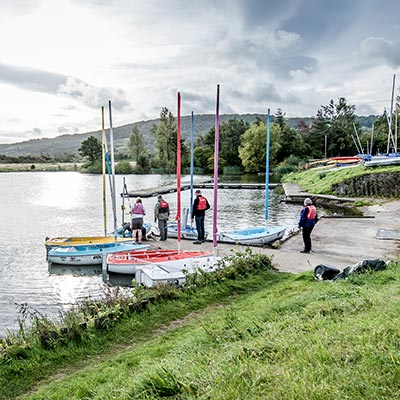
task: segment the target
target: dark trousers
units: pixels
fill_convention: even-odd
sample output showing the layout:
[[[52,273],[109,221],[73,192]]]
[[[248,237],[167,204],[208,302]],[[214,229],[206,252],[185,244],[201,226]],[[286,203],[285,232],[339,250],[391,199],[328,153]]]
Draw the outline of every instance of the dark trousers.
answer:
[[[303,227],[302,229],[302,233],[304,245],[304,250],[309,251],[311,251],[311,233],[313,229],[313,227]]]
[[[166,240],[167,238],[167,224],[168,220],[166,220],[158,219],[158,224],[160,235],[160,239],[162,240]]]
[[[202,241],[204,241],[205,233],[204,224],[205,216],[195,216],[195,220],[198,238],[197,240]]]

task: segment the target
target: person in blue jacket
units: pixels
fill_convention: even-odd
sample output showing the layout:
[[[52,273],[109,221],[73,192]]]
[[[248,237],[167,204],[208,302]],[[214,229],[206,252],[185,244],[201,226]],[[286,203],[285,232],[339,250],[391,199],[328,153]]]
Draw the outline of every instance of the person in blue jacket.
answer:
[[[310,253],[312,248],[311,237],[311,233],[314,227],[318,220],[318,217],[316,208],[313,204],[311,198],[306,198],[304,201],[304,206],[301,212],[298,227],[302,229],[302,233],[304,245],[304,249],[299,252],[304,253]]]

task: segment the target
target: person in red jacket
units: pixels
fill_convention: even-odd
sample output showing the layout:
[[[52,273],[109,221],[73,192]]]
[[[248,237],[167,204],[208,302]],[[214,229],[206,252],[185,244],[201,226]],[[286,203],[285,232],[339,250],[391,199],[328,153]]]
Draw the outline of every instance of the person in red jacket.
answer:
[[[195,193],[196,197],[193,203],[192,212],[192,223],[195,218],[197,232],[197,236],[198,236],[197,240],[192,243],[196,244],[202,244],[205,240],[205,230],[204,225],[205,215],[205,211],[209,209],[210,207],[208,200],[204,197],[202,195],[200,190],[196,190]]]
[[[304,253],[310,253],[312,245],[311,240],[311,233],[314,227],[318,220],[317,211],[310,198],[306,198],[304,201],[304,206],[301,212],[298,227],[302,229],[302,233],[304,245],[304,249],[299,252]]]

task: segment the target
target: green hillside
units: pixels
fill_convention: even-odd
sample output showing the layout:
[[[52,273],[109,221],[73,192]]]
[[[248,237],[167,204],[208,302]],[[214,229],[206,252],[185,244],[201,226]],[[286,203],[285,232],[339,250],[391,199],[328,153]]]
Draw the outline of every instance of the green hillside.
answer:
[[[0,144],[0,154],[8,156],[47,155],[51,156],[75,153],[77,152],[82,141],[86,139],[91,135],[101,139],[101,130],[97,131],[71,135],[61,135],[54,138],[50,138],[34,139],[18,143],[10,144]],[[127,147],[132,128],[135,124],[138,127],[140,132],[144,135],[145,143],[150,149],[154,149],[155,138],[151,131],[152,126],[159,123],[159,119],[153,119],[155,120],[141,121],[113,128],[115,150],[118,151]],[[195,137],[206,134],[211,128],[215,126],[215,116],[211,114],[195,115]],[[225,114],[220,116],[220,123],[235,118],[251,123],[258,118],[266,119],[266,114]],[[182,138],[189,138],[191,130],[191,116],[183,116],[181,119]],[[299,118],[285,118],[286,122],[291,126],[296,127],[299,121],[303,121],[307,124],[311,123],[311,117]],[[367,117],[357,117],[362,127],[370,127],[373,116]]]

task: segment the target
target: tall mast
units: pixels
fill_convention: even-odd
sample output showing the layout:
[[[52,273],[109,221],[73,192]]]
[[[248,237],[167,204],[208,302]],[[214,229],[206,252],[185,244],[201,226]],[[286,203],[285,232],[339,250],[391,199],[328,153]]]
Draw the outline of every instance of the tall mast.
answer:
[[[214,255],[217,256],[217,210],[218,206],[217,202],[218,196],[218,166],[219,144],[219,104],[220,90],[220,86],[218,83],[217,88],[216,108],[215,123],[215,133],[214,156],[214,182],[213,215],[213,243]]]
[[[266,170],[265,175],[266,173],[265,182],[265,218],[266,222],[268,220],[269,204],[269,165],[270,161],[269,157],[270,151],[270,110],[268,107],[267,120],[267,128],[266,149]]]
[[[114,221],[114,235],[116,238],[117,234],[117,226],[116,205],[115,180],[115,170],[114,149],[113,137],[112,118],[112,113],[111,100],[109,100],[109,109],[110,131],[110,143],[111,159],[112,181],[112,192],[113,196],[112,197],[113,217]]]
[[[189,213],[190,217],[192,215],[193,201],[193,189],[194,181],[193,183],[194,169],[194,113],[192,110],[191,115],[191,139],[190,156],[191,154],[190,163],[190,206]]]
[[[178,91],[177,100],[177,109],[178,107],[177,114],[177,163],[176,167],[177,175],[177,212],[176,216],[177,224],[177,229],[178,249],[180,252],[181,230],[181,95]]]
[[[103,206],[104,232],[104,236],[107,236],[107,229],[106,208],[106,175],[105,177],[106,171],[106,159],[105,161],[106,153],[105,145],[106,139],[105,140],[104,118],[104,107],[103,105],[101,109],[102,123],[102,173],[103,195]]]

